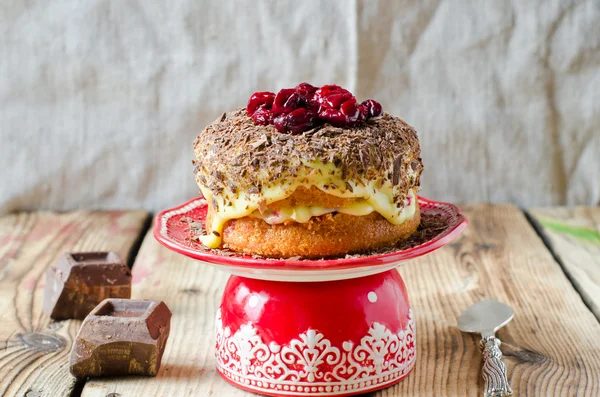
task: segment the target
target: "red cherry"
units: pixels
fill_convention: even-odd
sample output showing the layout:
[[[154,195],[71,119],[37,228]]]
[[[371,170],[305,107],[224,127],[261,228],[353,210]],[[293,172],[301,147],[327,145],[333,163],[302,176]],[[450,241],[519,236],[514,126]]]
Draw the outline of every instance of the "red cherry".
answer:
[[[313,111],[318,112],[320,105],[314,101],[314,95],[317,88],[307,83],[301,83],[295,88],[296,92],[301,98],[298,103],[299,107],[303,107]]]
[[[317,89],[317,88],[307,83],[302,83],[295,87],[296,91],[301,95],[305,97],[312,97]]]
[[[256,110],[252,116],[252,118],[257,125],[268,125],[273,123],[273,114],[271,110],[263,108],[258,108],[260,109]]]
[[[362,105],[358,105],[359,110],[360,109],[362,116],[363,120],[365,120],[369,118],[369,108],[361,104]]]
[[[363,118],[363,114],[360,109],[355,100],[350,100],[345,102],[341,105],[340,110],[346,117],[346,121],[348,126],[354,126],[366,120],[366,117]]]
[[[349,91],[337,85],[325,85],[316,90],[315,95],[324,96],[326,96],[335,93],[350,93]]]
[[[288,133],[295,135],[307,130],[315,126],[317,121],[317,115],[313,112],[303,108],[299,108],[289,113],[277,116],[274,120],[274,124],[277,130],[282,133]]]
[[[288,108],[301,108],[305,106],[307,102],[307,98],[304,97],[304,96],[297,92],[296,92],[290,96],[286,102],[285,106]]]
[[[358,105],[355,97],[347,90],[337,85],[327,85],[317,88],[307,83],[301,83],[294,88],[282,89],[276,94],[269,92],[259,92],[252,95],[247,106],[247,112],[259,126],[273,124],[279,132],[297,134],[307,130],[323,122],[327,122],[340,127],[352,127],[358,125],[371,117],[376,117],[382,114],[382,106],[374,100],[367,100]]]
[[[347,122],[347,118],[340,110],[328,108],[322,108],[318,114],[321,119],[333,125],[341,127],[345,126]]]
[[[318,102],[311,98],[312,99],[307,100],[305,106],[305,108],[314,112],[314,113],[318,113],[320,106]]]
[[[382,108],[381,104],[374,100],[370,99],[365,101],[360,104],[366,107],[368,111],[369,117],[376,117],[381,115],[382,113]]]
[[[256,111],[257,109],[261,108],[270,109],[273,103],[275,96],[275,94],[271,92],[255,92],[250,98],[247,105],[247,112],[248,116],[252,116]]]
[[[325,99],[325,103],[326,103],[328,107],[335,109],[340,109],[340,106],[347,101],[354,99],[355,102],[355,98],[349,93],[336,93],[334,94],[328,95]]]
[[[283,113],[288,113],[298,108],[298,102],[300,98],[295,89],[291,88],[289,89],[283,89],[279,91],[275,97],[272,108],[273,114],[276,116]]]
[[[322,106],[335,109],[339,109],[342,103],[353,98],[352,94],[348,91],[336,85],[325,85],[316,91],[314,95],[314,100]]]

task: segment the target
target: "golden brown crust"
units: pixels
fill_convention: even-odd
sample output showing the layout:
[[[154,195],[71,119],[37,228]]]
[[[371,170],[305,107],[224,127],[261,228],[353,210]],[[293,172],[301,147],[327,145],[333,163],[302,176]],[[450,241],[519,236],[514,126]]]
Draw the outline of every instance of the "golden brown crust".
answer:
[[[417,202],[416,212],[413,218],[399,225],[393,225],[380,215],[375,212],[365,216],[355,216],[338,213],[325,215],[311,218],[309,222],[305,223],[288,222],[272,226],[259,218],[247,217],[231,220],[226,223],[222,239],[224,247],[241,252],[275,258],[286,258],[298,256],[306,258],[314,258],[338,256],[353,253],[364,252],[394,243],[407,238],[417,229],[420,221],[420,210]]]

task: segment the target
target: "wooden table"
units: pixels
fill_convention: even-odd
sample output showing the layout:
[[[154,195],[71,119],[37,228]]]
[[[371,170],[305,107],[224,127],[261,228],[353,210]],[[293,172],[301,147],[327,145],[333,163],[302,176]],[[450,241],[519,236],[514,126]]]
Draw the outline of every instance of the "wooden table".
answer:
[[[226,384],[215,372],[213,325],[214,316],[227,275],[173,253],[159,245],[148,232],[150,216],[144,212],[79,212],[61,214],[45,212],[11,214],[0,218],[0,396],[37,397],[72,396],[96,397],[207,396],[234,396],[251,395]],[[493,298],[511,304],[516,314],[514,320],[500,332],[510,382],[517,396],[600,396],[600,208],[536,209],[524,212],[511,205],[476,205],[463,208],[471,223],[463,235],[448,247],[407,264],[400,269],[408,288],[417,322],[417,367],[406,380],[372,396],[481,396],[483,388],[480,371],[481,357],[477,337],[460,333],[455,326],[458,315],[471,304],[483,298]],[[68,372],[69,350],[81,322],[77,321],[50,322],[41,312],[45,268],[53,264],[63,251],[115,250],[128,259],[133,268],[134,284],[133,297],[164,300],[173,311],[171,334],[159,375],[155,378],[109,378],[77,382]]]

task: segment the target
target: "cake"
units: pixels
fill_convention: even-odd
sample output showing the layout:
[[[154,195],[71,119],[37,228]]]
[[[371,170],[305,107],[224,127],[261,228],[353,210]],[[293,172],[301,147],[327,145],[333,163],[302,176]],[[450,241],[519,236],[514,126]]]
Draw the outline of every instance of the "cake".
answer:
[[[420,215],[417,193],[420,187],[420,176],[423,169],[418,138],[414,129],[399,118],[383,111],[378,102],[370,100],[359,103],[350,92],[338,86],[329,85],[318,88],[305,83],[291,89],[283,89],[277,93],[259,92],[251,96],[247,106],[225,113],[203,130],[194,142],[194,170],[197,183],[208,204],[205,235],[198,237],[207,248],[224,248],[248,254],[276,258],[302,257],[307,258],[335,257],[353,253],[361,253],[395,243],[410,236],[419,227]]]

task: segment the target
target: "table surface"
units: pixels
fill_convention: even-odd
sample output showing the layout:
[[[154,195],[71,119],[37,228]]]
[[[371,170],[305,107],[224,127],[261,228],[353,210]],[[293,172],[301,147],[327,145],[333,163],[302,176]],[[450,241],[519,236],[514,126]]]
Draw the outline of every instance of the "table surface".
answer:
[[[0,396],[37,397],[238,396],[253,395],[228,385],[215,371],[213,325],[221,293],[228,276],[224,273],[169,251],[158,244],[149,232],[150,215],[144,211],[106,212],[77,211],[69,213],[33,212],[12,214],[0,218]],[[480,299],[493,298],[512,305],[516,314],[514,320],[499,332],[509,379],[516,396],[600,396],[600,208],[548,208],[523,211],[511,205],[472,205],[462,207],[471,224],[460,238],[441,250],[408,263],[399,269],[406,283],[416,319],[418,356],[415,370],[400,384],[369,395],[376,396],[482,396],[481,357],[477,337],[460,333],[456,327],[456,319],[463,310]],[[81,322],[73,320],[52,322],[41,311],[45,272],[64,251],[114,250],[133,265],[133,298],[164,300],[173,312],[171,333],[157,378],[129,377],[76,381],[68,372],[68,358],[71,346]]]

